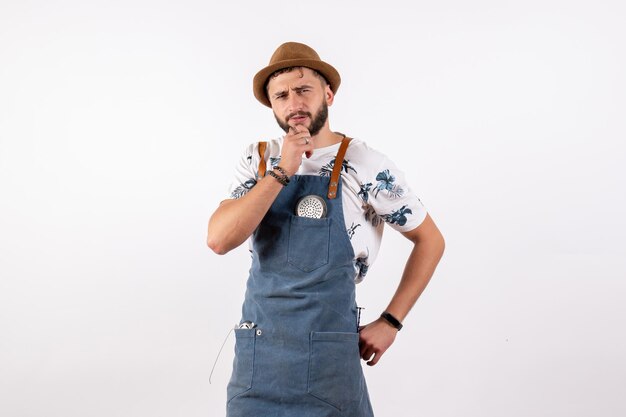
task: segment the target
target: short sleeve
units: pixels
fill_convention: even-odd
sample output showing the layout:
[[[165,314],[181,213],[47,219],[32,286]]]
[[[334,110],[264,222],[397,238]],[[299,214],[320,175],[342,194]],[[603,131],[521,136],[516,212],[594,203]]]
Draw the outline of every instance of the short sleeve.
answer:
[[[228,190],[227,199],[237,199],[243,196],[256,185],[258,178],[258,167],[260,159],[258,152],[258,143],[253,143],[255,144],[248,145],[242,154],[235,168],[234,177]]]
[[[427,215],[427,211],[421,201],[408,184],[404,173],[389,158],[384,157],[376,170],[370,172],[369,185],[370,204],[378,216],[394,229],[402,232],[406,232],[412,230],[420,225]]]

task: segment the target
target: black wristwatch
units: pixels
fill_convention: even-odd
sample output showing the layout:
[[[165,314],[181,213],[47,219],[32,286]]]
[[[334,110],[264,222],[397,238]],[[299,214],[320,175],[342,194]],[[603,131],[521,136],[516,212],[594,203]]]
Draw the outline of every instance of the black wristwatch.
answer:
[[[399,331],[402,329],[403,325],[392,315],[386,311],[384,311],[380,316],[393,326],[395,328]]]

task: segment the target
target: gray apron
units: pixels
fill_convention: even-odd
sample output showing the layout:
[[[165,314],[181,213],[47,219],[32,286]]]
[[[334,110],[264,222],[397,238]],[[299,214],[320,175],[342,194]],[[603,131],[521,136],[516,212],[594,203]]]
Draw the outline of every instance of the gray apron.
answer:
[[[335,172],[329,177],[310,175],[294,176],[281,191],[253,235],[252,263],[242,313],[242,321],[254,322],[257,327],[236,329],[235,357],[232,376],[227,388],[227,417],[369,417],[373,415],[360,361],[357,310],[355,299],[354,266],[354,252],[346,231],[341,194],[340,170],[349,139],[344,139],[335,162]],[[325,200],[327,211],[325,218],[300,217],[294,214],[297,202],[306,195],[317,195]],[[265,157],[261,151],[262,166]]]

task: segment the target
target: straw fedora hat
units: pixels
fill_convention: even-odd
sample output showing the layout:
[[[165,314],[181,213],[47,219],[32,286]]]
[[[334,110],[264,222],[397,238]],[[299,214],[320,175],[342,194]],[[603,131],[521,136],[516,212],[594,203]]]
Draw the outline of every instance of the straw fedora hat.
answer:
[[[304,44],[295,42],[286,42],[279,46],[274,53],[271,58],[268,66],[259,71],[254,77],[253,82],[253,91],[255,96],[260,102],[266,106],[271,107],[265,88],[267,81],[271,74],[279,70],[290,67],[306,67],[317,71],[326,79],[333,93],[336,93],[341,81],[338,71],[331,65],[321,60],[318,54],[310,47]]]

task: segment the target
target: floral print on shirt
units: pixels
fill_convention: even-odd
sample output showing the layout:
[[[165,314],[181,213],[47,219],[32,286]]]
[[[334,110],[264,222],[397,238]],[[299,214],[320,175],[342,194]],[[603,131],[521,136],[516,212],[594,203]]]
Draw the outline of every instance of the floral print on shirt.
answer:
[[[360,282],[367,275],[372,275],[372,266],[378,256],[385,224],[400,232],[410,231],[419,225],[426,215],[426,209],[410,187],[403,172],[384,154],[374,149],[360,139],[353,139],[348,148],[341,168],[342,194],[346,234],[354,251],[355,282]],[[245,148],[235,168],[235,176],[229,188],[226,198],[239,198],[249,192],[259,181],[257,170],[259,166],[258,142],[253,142]],[[339,144],[317,149],[310,158],[303,158],[296,175],[314,175],[329,178],[334,167]],[[268,168],[279,165],[282,147],[284,138],[280,137],[267,142],[266,156]],[[413,172],[420,167],[412,167]]]
[[[334,168],[336,158],[333,158],[332,160],[325,165],[319,170],[318,175],[323,176],[330,176]],[[342,170],[346,172],[347,173],[350,169],[354,171],[355,175],[357,172],[351,165],[350,167],[349,160],[345,159],[342,163]]]
[[[377,174],[376,179],[378,182],[375,188],[376,190],[375,197],[378,197],[379,192],[384,190],[390,197],[395,198],[401,197],[404,195],[404,191],[402,187],[396,184],[394,184],[396,180],[395,176],[391,174],[389,169],[385,169]]]

